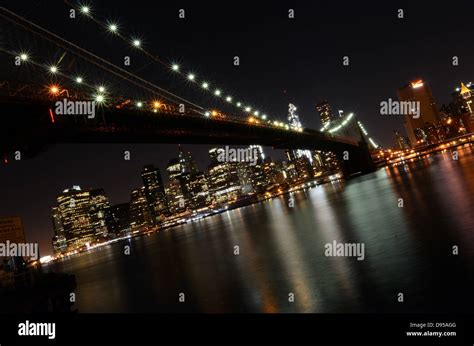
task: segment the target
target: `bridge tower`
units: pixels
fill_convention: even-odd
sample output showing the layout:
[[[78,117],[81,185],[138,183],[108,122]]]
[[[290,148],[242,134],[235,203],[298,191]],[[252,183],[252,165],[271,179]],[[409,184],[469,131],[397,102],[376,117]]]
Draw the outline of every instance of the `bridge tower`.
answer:
[[[289,105],[288,116],[288,122],[291,129],[297,131],[303,128],[300,120],[299,117],[296,112],[297,108],[294,104],[290,103]],[[303,156],[307,157],[310,163],[312,164],[313,162],[313,158],[310,151],[308,150],[304,150],[298,149],[293,151],[293,153],[294,157],[299,158]]]

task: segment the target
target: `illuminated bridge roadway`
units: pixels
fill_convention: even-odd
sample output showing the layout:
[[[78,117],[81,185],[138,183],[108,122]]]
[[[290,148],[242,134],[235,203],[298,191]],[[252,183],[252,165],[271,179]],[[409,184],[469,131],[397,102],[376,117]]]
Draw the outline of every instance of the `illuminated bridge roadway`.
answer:
[[[302,149],[332,151],[339,158],[344,176],[348,178],[354,175],[373,172],[375,168],[366,143],[362,136],[356,139],[309,129],[304,129],[300,132],[264,123],[251,123],[246,119],[228,116],[214,116],[206,117],[191,110],[184,114],[173,111],[156,110],[156,112],[131,109],[118,109],[111,107],[104,107],[99,109],[94,119],[88,119],[86,115],[63,115],[55,114],[54,101],[41,101],[8,96],[0,97],[2,120],[0,128],[0,150],[5,157],[10,157],[17,149],[27,157],[33,156],[51,145],[62,143],[179,143],[221,145],[259,145],[272,147],[276,149]],[[349,160],[342,160],[345,152],[349,153]]]

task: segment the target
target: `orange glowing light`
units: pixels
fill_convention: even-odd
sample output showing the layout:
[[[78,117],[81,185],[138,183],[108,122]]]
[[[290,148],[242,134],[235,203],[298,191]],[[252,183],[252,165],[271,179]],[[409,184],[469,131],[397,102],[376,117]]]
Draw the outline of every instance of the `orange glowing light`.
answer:
[[[423,82],[422,80],[418,80],[411,83],[412,88],[419,88],[423,86]]]
[[[156,100],[153,104],[153,107],[156,108],[160,108],[161,107],[161,103],[157,101]]]
[[[49,89],[49,93],[52,95],[58,95],[60,92],[59,87],[56,85],[51,85]]]
[[[215,110],[211,112],[212,117],[213,116],[216,116],[218,114],[217,111],[216,112]]]

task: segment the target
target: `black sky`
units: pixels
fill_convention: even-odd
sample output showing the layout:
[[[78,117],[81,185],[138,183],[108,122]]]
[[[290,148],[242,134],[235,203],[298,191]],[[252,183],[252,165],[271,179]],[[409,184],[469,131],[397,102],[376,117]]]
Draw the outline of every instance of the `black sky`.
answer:
[[[449,102],[451,93],[460,82],[474,79],[472,39],[474,4],[470,1],[443,2],[424,1],[410,2],[388,1],[379,3],[372,1],[250,1],[228,2],[204,1],[137,1],[94,1],[89,3],[96,18],[117,20],[123,32],[141,37],[146,48],[167,61],[177,61],[187,70],[195,72],[198,78],[204,77],[211,83],[280,120],[285,120],[289,101],[296,104],[303,124],[311,128],[320,128],[320,123],[313,105],[319,101],[328,99],[336,113],[339,108],[357,114],[375,140],[384,145],[391,145],[393,129],[403,130],[401,118],[379,115],[379,105],[381,101],[396,97],[396,89],[413,79],[422,78],[429,83],[438,105]],[[114,203],[127,201],[131,189],[141,183],[139,173],[143,164],[156,163],[163,171],[165,163],[176,154],[176,145],[93,145],[75,146],[56,146],[34,159],[0,166],[0,177],[3,197],[0,202],[0,215],[19,215],[23,217],[28,238],[32,241],[39,241],[43,253],[49,253],[51,236],[50,209],[58,193],[69,186],[78,184],[84,187],[104,187]],[[142,56],[89,20],[68,18],[69,6],[61,1],[33,1],[3,0],[3,6],[17,13],[116,64],[122,64],[124,55],[132,56],[130,71],[207,107],[216,101],[192,85],[177,78],[170,71]],[[10,49],[26,48],[46,61],[55,61],[64,51],[0,20],[1,28],[0,43]],[[67,55],[64,60],[70,70],[101,82],[110,82],[117,92],[140,98],[147,98],[146,92],[121,83],[79,59]],[[43,72],[34,70],[20,71],[11,65],[12,58],[0,52],[1,78],[24,80],[34,79],[46,83],[48,78]],[[207,167],[206,147],[192,146],[190,150],[196,155],[201,168]],[[132,160],[126,164],[121,155],[124,147],[132,149]],[[343,55],[350,56],[350,65],[346,68],[342,64]],[[186,19],[178,19],[179,8],[185,9]],[[452,67],[452,56],[459,56],[459,66]],[[288,19],[289,8],[295,9],[295,19]],[[397,19],[397,11],[404,9],[405,19]],[[240,56],[240,67],[233,66],[233,58]]]

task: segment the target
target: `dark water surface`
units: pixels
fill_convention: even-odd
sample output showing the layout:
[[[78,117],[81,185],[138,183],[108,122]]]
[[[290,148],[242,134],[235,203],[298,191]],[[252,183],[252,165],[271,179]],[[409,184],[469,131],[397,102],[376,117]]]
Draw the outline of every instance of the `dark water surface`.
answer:
[[[375,173],[337,184],[329,184],[294,193],[295,208],[288,207],[289,195],[214,216],[155,234],[117,243],[51,266],[51,269],[75,274],[78,286],[76,292],[76,306],[80,312],[292,312],[423,312],[474,311],[474,149],[468,147],[460,151],[459,161],[452,161],[449,151],[407,165],[381,169]],[[364,243],[366,259],[359,261],[354,257],[326,257],[324,245],[334,241]],[[124,255],[125,244],[131,244],[131,256]],[[179,292],[185,293],[185,303],[178,303]],[[452,255],[453,245],[459,246],[459,256]],[[404,293],[404,303],[397,302],[398,293]],[[240,250],[240,256],[233,255],[236,244]],[[291,292],[296,300],[291,304],[288,299]],[[403,198],[404,208],[398,207],[399,198]]]

